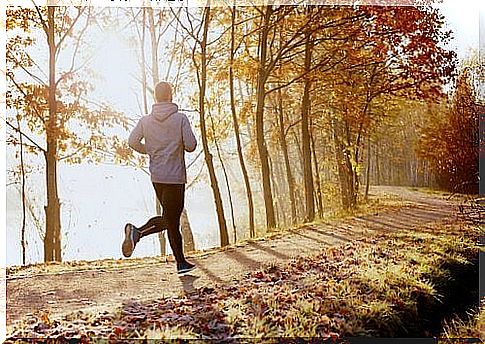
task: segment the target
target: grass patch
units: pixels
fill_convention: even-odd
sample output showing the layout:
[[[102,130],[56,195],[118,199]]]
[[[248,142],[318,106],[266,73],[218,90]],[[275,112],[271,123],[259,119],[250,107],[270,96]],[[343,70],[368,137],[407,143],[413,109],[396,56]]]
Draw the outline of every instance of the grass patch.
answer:
[[[465,338],[478,338],[484,341],[485,339],[485,297],[481,303],[481,308],[476,307],[470,310],[465,317],[461,318],[457,316],[445,321],[444,326],[441,343],[447,343],[448,339]]]
[[[328,338],[362,336],[389,337],[421,337],[442,334],[442,320],[465,314],[478,292],[478,249],[475,245],[476,228],[462,223],[450,223],[439,227],[380,235],[324,249],[320,254],[310,257],[292,259],[287,265],[270,265],[228,285],[200,289],[192,294],[140,303],[131,301],[116,313],[85,319],[73,327],[73,319],[81,319],[80,315],[55,321],[38,320],[20,324],[11,331],[9,340],[34,335],[38,337],[75,338],[86,336],[94,338],[139,339],[187,338],[220,340],[236,340],[241,338],[308,337]],[[446,333],[459,332],[461,327],[452,325]]]

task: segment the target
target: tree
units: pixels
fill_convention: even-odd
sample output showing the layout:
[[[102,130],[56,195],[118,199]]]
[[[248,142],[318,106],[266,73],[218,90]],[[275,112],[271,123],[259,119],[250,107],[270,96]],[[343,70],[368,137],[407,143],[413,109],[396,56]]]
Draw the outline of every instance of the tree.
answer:
[[[39,7],[32,8],[12,8],[7,11],[7,79],[10,87],[7,93],[7,108],[15,116],[19,116],[33,136],[23,133],[37,153],[42,153],[45,163],[46,197],[45,216],[44,261],[62,261],[61,242],[61,206],[58,194],[58,165],[60,161],[71,163],[81,162],[81,158],[89,156],[94,160],[97,152],[107,150],[108,144],[103,128],[119,125],[126,128],[127,123],[124,118],[104,104],[95,109],[89,106],[86,97],[91,88],[88,82],[79,79],[80,72],[84,70],[89,60],[85,60],[81,63],[76,63],[84,42],[83,37],[88,29],[92,16],[91,7]],[[45,49],[40,43],[34,42],[32,32],[37,32],[45,37],[47,44],[48,58],[47,73],[40,64],[38,56],[33,55],[33,47]],[[60,70],[57,65],[59,56],[62,52],[71,54],[71,63],[67,70]],[[41,144],[36,141],[38,136],[44,137],[45,144]],[[89,132],[72,129],[79,125],[83,127]],[[112,146],[116,149],[116,139]]]
[[[219,228],[220,242],[221,247],[229,245],[229,237],[219,185],[213,161],[213,156],[209,148],[209,145],[206,122],[206,101],[207,81],[209,60],[208,47],[211,42],[209,39],[209,28],[211,20],[211,8],[208,3],[201,11],[201,17],[198,25],[194,25],[194,20],[191,13],[186,8],[186,22],[176,14],[176,19],[187,35],[189,35],[193,42],[191,54],[191,59],[196,71],[198,91],[198,108],[202,145],[206,164],[209,174],[210,183],[214,199]]]
[[[453,95],[451,106],[445,113],[438,113],[436,118],[422,132],[418,153],[429,161],[439,187],[452,192],[473,193],[478,193],[479,149],[479,111],[477,95],[472,79],[473,69],[467,66],[462,69],[457,81],[455,91]]]
[[[282,90],[281,89],[277,91],[278,104],[277,106],[278,128],[278,136],[281,150],[283,154],[285,165],[286,176],[289,193],[291,212],[292,224],[296,224],[297,220],[297,216],[295,194],[295,183],[294,178],[291,167],[286,137],[287,135],[287,130],[285,129],[284,118],[284,110],[283,103]]]
[[[270,170],[268,156],[268,151],[264,135],[264,106],[266,93],[265,88],[266,82],[269,75],[268,48],[268,36],[271,29],[270,22],[273,11],[273,6],[271,5],[263,8],[261,12],[261,22],[260,24],[261,30],[259,34],[258,59],[257,86],[256,121],[256,139],[261,165],[262,184],[263,188],[265,208],[266,212],[266,224],[268,229],[276,228],[276,221],[275,217],[273,199],[270,180]]]
[[[449,40],[449,32],[442,31],[443,19],[436,10],[429,7],[387,7],[383,9],[376,7],[363,7],[358,10],[364,15],[352,38],[342,45],[347,57],[344,64],[332,71],[331,84],[326,86],[331,89],[332,118],[336,151],[336,159],[339,171],[343,207],[349,209],[355,207],[357,203],[362,156],[362,151],[366,137],[379,115],[378,111],[371,111],[372,105],[391,96],[413,99],[430,99],[439,97],[443,92],[442,87],[453,75],[455,57],[453,52],[445,50],[438,44]]]
[[[261,171],[264,201],[265,205],[267,230],[276,227],[276,223],[271,186],[268,150],[264,127],[265,101],[268,94],[289,86],[301,80],[306,80],[306,92],[304,106],[301,111],[305,121],[302,128],[302,135],[304,139],[302,151],[302,158],[306,175],[305,180],[307,218],[314,218],[314,205],[309,128],[307,118],[311,85],[309,73],[319,68],[333,68],[334,63],[329,56],[324,56],[315,63],[311,63],[311,53],[314,48],[314,42],[310,35],[314,33],[323,31],[327,28],[331,28],[348,24],[352,21],[351,17],[325,19],[326,10],[317,6],[315,10],[300,10],[296,7],[290,6],[277,6],[269,5],[256,9],[260,14],[259,35],[256,60],[258,64],[257,74],[255,122],[256,126],[256,140],[261,166]],[[302,71],[297,67],[297,73],[289,73],[289,78],[279,73],[283,65],[292,64],[296,56],[301,55],[302,46],[306,52],[306,64]],[[310,182],[306,177],[310,176]],[[322,38],[319,42],[326,40]],[[272,83],[273,87],[269,87]]]
[[[236,141],[239,162],[243,176],[248,206],[248,214],[249,234],[252,239],[255,235],[255,230],[254,207],[253,197],[250,182],[242,149],[238,117],[236,111],[235,87],[234,84],[234,54],[235,56],[236,25],[237,7],[233,6],[231,10],[231,35],[230,42],[229,75],[230,105],[233,122],[234,134]]]
[[[308,31],[305,35],[304,72],[304,89],[301,107],[301,131],[302,143],[303,163],[303,167],[305,186],[305,202],[306,208],[305,221],[310,222],[314,220],[315,216],[315,207],[314,190],[310,141],[310,120],[309,116],[310,110],[310,94],[312,82],[310,73],[311,69],[313,47],[314,41],[313,43],[312,33]],[[313,8],[309,7],[309,12]]]
[[[181,215],[181,220],[180,224],[181,228],[181,233],[183,238],[184,252],[190,252],[195,251],[196,248],[194,239],[191,226],[188,217],[186,209],[184,208]]]

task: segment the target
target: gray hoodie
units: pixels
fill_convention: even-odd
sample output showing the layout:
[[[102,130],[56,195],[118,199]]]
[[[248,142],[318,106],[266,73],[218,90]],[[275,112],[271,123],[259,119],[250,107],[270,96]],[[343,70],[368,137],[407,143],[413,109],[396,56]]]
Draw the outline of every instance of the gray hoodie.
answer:
[[[184,155],[184,151],[193,152],[196,147],[196,139],[193,133],[188,119],[185,114],[178,112],[178,107],[175,103],[154,103],[151,114],[142,117],[133,130],[130,135],[128,141],[129,146],[140,153],[149,155],[149,168],[152,182],[171,184],[182,184],[186,183],[186,171]]]

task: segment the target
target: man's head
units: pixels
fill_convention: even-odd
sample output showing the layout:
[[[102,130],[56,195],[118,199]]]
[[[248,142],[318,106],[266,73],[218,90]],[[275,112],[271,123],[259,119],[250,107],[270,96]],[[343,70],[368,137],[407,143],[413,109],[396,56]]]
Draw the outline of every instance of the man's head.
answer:
[[[172,102],[172,89],[169,83],[165,82],[159,82],[155,87],[155,98],[157,102]]]

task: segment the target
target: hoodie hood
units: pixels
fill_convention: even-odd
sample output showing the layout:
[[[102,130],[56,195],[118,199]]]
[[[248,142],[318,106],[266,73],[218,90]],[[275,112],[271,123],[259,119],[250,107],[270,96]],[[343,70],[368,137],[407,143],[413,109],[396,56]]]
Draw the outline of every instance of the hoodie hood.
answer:
[[[165,102],[161,103],[156,103],[152,105],[152,110],[151,114],[160,122],[164,121],[173,114],[178,112],[178,107],[176,104],[169,102]]]

